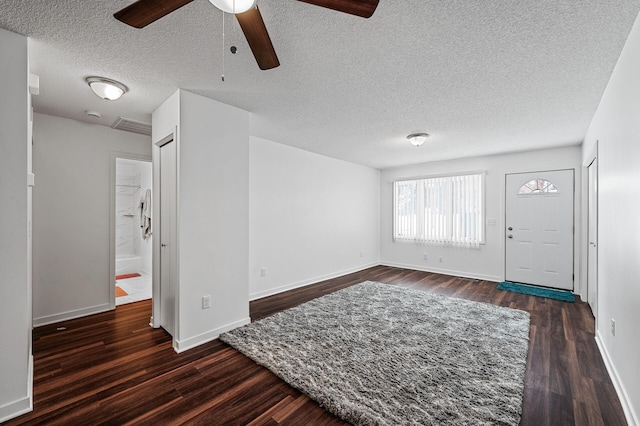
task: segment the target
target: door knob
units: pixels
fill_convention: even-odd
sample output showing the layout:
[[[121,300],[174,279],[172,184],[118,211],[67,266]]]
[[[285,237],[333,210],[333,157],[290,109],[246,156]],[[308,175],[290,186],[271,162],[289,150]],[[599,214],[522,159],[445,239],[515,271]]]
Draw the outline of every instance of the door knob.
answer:
[[[512,234],[508,234],[507,238],[508,237],[510,239],[514,238],[513,237],[513,235]]]
[[[514,229],[512,227],[508,227],[508,230],[511,231]]]
[[[161,247],[165,247],[168,245],[164,243],[163,244],[162,242]]]

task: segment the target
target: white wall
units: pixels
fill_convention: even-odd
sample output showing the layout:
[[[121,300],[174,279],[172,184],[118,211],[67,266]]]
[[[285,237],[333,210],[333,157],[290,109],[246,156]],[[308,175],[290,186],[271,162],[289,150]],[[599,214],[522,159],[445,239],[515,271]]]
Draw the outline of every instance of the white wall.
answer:
[[[497,281],[502,281],[504,277],[504,256],[505,174],[513,173],[565,169],[575,169],[575,187],[577,188],[575,196],[575,272],[576,280],[575,291],[579,293],[581,288],[579,272],[580,256],[580,246],[581,166],[581,153],[579,146],[565,148],[480,157],[418,165],[384,170],[381,175],[381,239],[380,246],[382,264],[460,276]],[[393,215],[392,182],[403,178],[486,170],[486,220],[495,220],[495,225],[486,225],[486,243],[477,249],[445,247],[407,242],[393,242]],[[425,253],[429,256],[427,260],[422,257]],[[443,262],[438,261],[442,255]],[[428,148],[427,144],[420,149]]]
[[[30,289],[28,284],[27,237],[27,186],[26,177],[28,170],[28,81],[27,38],[4,30],[0,29],[0,94],[0,210],[0,334],[1,338],[0,363],[0,422],[30,410],[32,405],[31,385],[32,377],[30,298]]]
[[[222,332],[249,322],[248,290],[249,166],[249,113],[204,97],[180,90],[153,113],[153,141],[157,142],[177,127],[178,169],[178,242],[179,246],[178,271],[178,317],[174,347],[181,351],[215,338]],[[206,295],[212,295],[211,309],[202,309],[202,297]],[[159,149],[154,146],[154,159],[158,159]],[[160,188],[155,181],[153,187]]]
[[[379,171],[262,139],[252,137],[250,145],[250,211],[249,280],[250,298],[254,299],[377,265],[379,260]],[[266,268],[266,275],[261,277],[261,268]]]
[[[110,270],[110,204],[112,153],[121,152],[149,156],[151,148],[150,137],[42,114],[34,114],[34,172],[37,177],[37,184],[34,190],[34,259],[33,306],[34,324],[39,325],[108,310],[114,279]]]
[[[590,161],[595,145],[598,140],[598,298],[597,340],[622,401],[630,425],[640,425],[640,335],[638,328],[640,321],[640,285],[638,267],[640,256],[640,124],[640,14],[629,36],[590,126],[584,144],[584,166]],[[610,319],[616,319],[616,335],[611,334]]]

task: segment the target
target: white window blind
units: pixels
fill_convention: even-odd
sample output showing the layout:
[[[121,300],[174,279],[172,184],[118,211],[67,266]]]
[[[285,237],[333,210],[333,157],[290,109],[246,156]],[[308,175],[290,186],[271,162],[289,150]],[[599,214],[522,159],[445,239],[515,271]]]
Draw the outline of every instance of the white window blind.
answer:
[[[448,244],[472,247],[477,247],[484,242],[484,173],[398,181],[394,182],[394,239],[425,242],[444,245]]]

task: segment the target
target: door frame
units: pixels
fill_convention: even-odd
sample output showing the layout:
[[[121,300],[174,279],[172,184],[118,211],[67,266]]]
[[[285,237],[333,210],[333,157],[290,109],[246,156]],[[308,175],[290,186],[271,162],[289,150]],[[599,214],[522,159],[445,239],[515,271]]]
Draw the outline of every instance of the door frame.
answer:
[[[571,251],[572,249],[572,264],[573,284],[571,292],[573,293],[577,293],[577,284],[579,277],[576,272],[576,254],[577,250],[576,243],[576,207],[577,203],[576,196],[577,174],[575,168],[568,167],[566,168],[562,168],[546,170],[532,170],[513,172],[505,172],[503,184],[503,221],[504,224],[502,237],[503,253],[503,276],[506,281],[507,273],[507,215],[507,176],[512,175],[536,173],[541,173],[565,171],[571,171],[573,175],[572,210],[571,214],[573,227]]]
[[[180,160],[180,147],[177,126],[174,126],[171,131],[164,133],[163,137],[153,143],[153,184],[152,207],[154,212],[160,212],[160,192],[161,188],[160,175],[160,148],[164,145],[171,142],[175,143],[176,153],[176,193],[175,198],[176,206],[179,206]],[[161,269],[161,242],[160,219],[158,218],[152,226],[153,232],[158,236],[153,241],[153,265],[152,290],[153,294],[152,307],[152,315],[150,319],[150,325],[155,328],[161,328],[162,318]],[[179,286],[176,282],[175,306],[174,309],[175,317],[173,341],[174,349],[178,340],[179,332]],[[179,250],[174,250],[174,262],[176,270],[176,277],[179,277]],[[176,228],[174,245],[179,246],[179,232]],[[176,224],[179,223],[179,219],[180,215],[179,208],[176,208]]]
[[[598,317],[598,224],[598,215],[599,211],[598,200],[598,180],[599,176],[598,169],[599,165],[598,160],[598,141],[596,141],[595,148],[592,156],[590,156],[586,163],[586,222],[586,235],[584,247],[586,251],[585,260],[586,265],[585,272],[586,277],[585,282],[586,289],[585,294],[585,300],[591,309],[597,325]],[[591,244],[592,240],[591,229],[591,224],[593,219],[591,213],[592,184],[590,174],[590,167],[595,164],[595,187],[596,191],[595,204],[594,208],[596,213],[595,216],[595,259],[592,259],[591,252]],[[595,303],[592,305],[589,297],[594,277],[595,279]],[[590,274],[592,260],[595,264],[595,277]]]
[[[110,207],[109,234],[109,280],[109,305],[111,310],[115,309],[116,305],[115,300],[115,284],[114,284],[116,273],[116,241],[116,233],[115,228],[116,216],[115,212],[116,206],[115,197],[116,199],[116,163],[117,159],[122,159],[142,161],[152,163],[153,169],[152,155],[139,154],[116,151],[111,151],[110,178],[110,199],[109,203]],[[155,252],[152,252],[152,257],[155,258]]]

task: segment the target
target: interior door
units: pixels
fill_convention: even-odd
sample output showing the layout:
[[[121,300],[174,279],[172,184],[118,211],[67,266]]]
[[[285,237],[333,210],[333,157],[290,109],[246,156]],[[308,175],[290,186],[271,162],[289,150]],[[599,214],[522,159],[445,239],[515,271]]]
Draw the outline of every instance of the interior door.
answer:
[[[506,175],[506,203],[505,280],[510,281],[569,290],[573,290],[574,203],[574,170],[560,170],[532,173],[510,174]]]
[[[176,149],[175,141],[169,141],[160,147],[160,267],[160,325],[170,334],[175,337],[177,279],[176,224],[177,206],[176,193],[177,186]]]
[[[588,302],[591,307],[594,317],[597,317],[597,312],[598,260],[598,252],[597,248],[598,242],[598,237],[597,233],[598,227],[598,186],[597,163],[597,158],[588,166],[588,185],[589,189],[588,202],[588,239],[589,243],[588,250],[587,290],[587,296]]]

